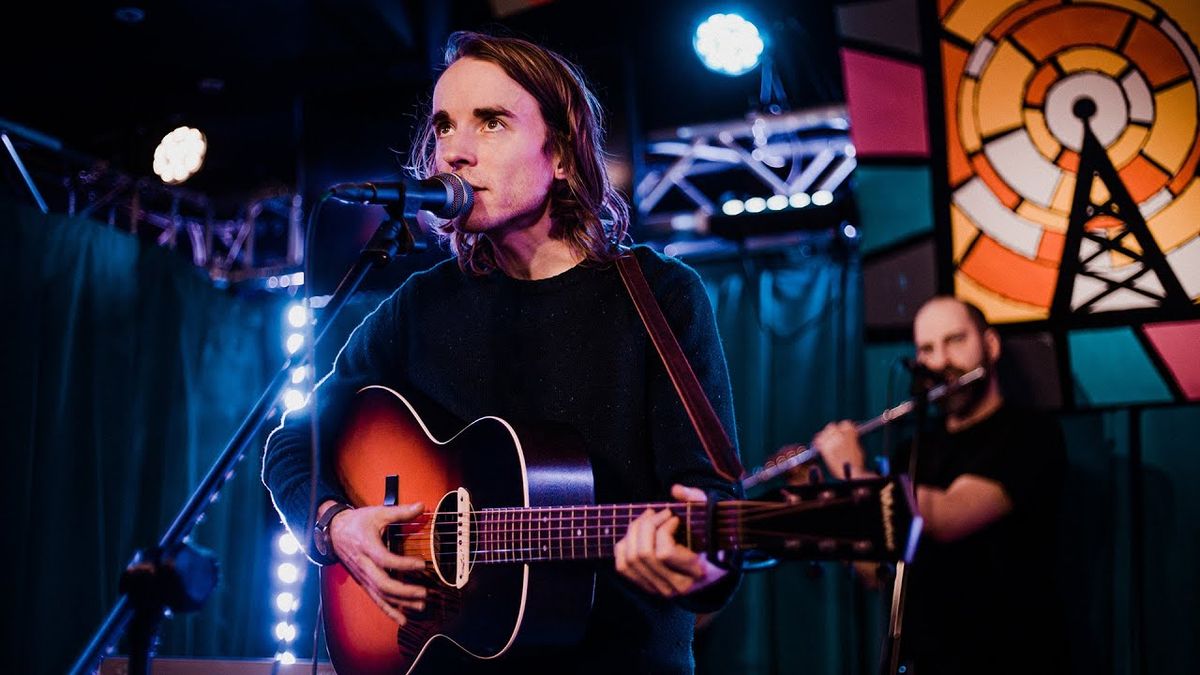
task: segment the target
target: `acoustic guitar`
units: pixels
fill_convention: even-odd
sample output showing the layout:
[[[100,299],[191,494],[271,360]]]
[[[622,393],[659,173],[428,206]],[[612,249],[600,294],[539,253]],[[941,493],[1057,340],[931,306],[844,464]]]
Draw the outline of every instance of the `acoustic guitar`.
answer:
[[[410,673],[434,641],[445,640],[476,659],[498,658],[517,645],[571,644],[581,639],[592,602],[598,564],[612,559],[614,548],[631,522],[647,509],[671,509],[682,521],[676,537],[683,545],[711,556],[795,559],[894,560],[907,556],[915,540],[912,492],[902,478],[852,481],[788,488],[772,500],[734,500],[712,503],[594,504],[591,470],[577,437],[562,429],[516,425],[495,417],[480,418],[446,441],[435,439],[413,405],[402,394],[374,385],[358,392],[334,452],[334,466],[351,502],[357,506],[419,502],[436,507],[410,522],[390,525],[384,534],[385,544],[396,553],[425,559],[426,570],[397,578],[428,586],[425,610],[407,614],[403,627],[386,616],[339,563],[321,569],[321,586],[328,650],[338,673]]]

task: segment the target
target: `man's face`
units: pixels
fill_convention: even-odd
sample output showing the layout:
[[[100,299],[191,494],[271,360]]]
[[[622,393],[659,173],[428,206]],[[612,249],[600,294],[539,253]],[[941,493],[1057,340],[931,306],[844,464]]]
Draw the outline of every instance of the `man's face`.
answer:
[[[949,414],[964,415],[978,404],[986,390],[987,383],[994,374],[994,356],[988,340],[971,319],[965,307],[954,300],[945,299],[932,301],[919,311],[914,322],[914,338],[918,361],[930,370],[941,375],[944,381],[950,381],[982,365],[988,371],[985,377],[943,399],[942,405]]]
[[[549,190],[554,179],[563,177],[556,158],[545,153],[547,130],[536,100],[496,64],[471,58],[462,58],[448,67],[434,87],[433,102],[437,172],[456,172],[475,188],[475,206],[465,220],[456,224],[460,230],[474,233],[491,232],[496,233],[528,227],[548,218]]]

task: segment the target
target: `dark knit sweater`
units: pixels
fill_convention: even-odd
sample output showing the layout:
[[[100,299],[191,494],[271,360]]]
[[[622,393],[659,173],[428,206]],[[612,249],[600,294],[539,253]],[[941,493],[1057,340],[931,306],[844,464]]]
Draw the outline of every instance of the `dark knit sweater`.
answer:
[[[381,384],[422,396],[463,422],[491,414],[514,421],[563,423],[580,433],[593,468],[597,503],[637,502],[667,499],[673,482],[734,495],[734,488],[714,473],[614,265],[581,265],[550,279],[524,282],[496,272],[482,277],[464,274],[451,259],[409,279],[355,329],[318,392],[323,437],[330,438],[350,394],[365,384]],[[692,611],[713,611],[726,601],[736,585],[734,575],[711,589],[677,601],[650,597],[619,576],[610,563],[601,568],[594,608],[583,644],[558,654],[539,653],[536,669],[563,672],[691,672]],[[729,380],[710,302],[696,272],[682,263],[641,246],[634,248],[648,281],[714,407],[732,437],[735,427]],[[262,476],[291,531],[301,534],[310,515],[308,420],[306,412],[292,413],[268,440]],[[316,506],[328,499],[345,499],[328,466],[319,478]],[[431,432],[447,439],[460,424],[430,419]]]

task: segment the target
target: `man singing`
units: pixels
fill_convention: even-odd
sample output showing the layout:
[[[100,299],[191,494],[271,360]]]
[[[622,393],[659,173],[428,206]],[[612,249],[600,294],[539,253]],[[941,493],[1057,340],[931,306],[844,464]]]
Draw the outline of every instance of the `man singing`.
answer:
[[[580,434],[593,469],[597,503],[704,499],[706,490],[732,499],[737,489],[714,472],[613,263],[628,225],[627,208],[613,189],[603,163],[600,109],[577,69],[559,55],[524,40],[458,32],[449,38],[444,69],[434,88],[430,115],[414,149],[413,171],[420,177],[452,171],[475,188],[474,210],[439,229],[455,257],[409,279],[356,328],[318,389],[322,430],[336,430],[341,409],[359,387],[373,383],[416,392],[462,421],[487,416],[565,424]],[[691,673],[692,613],[719,608],[733,591],[737,579],[673,540],[679,521],[666,510],[642,513],[616,547],[616,560],[601,572],[584,641],[568,650],[508,654],[497,661],[472,663],[479,672]],[[342,564],[388,618],[400,625],[424,606],[427,588],[388,575],[423,568],[424,560],[394,554],[380,543],[386,524],[410,520],[432,505],[346,505],[347,497],[324,459],[314,504],[310,501],[309,412],[292,412],[268,440],[262,475],[284,520],[320,564]],[[708,297],[694,270],[644,247],[633,247],[650,286],[725,428],[734,433],[734,418],[727,370]],[[314,551],[304,524],[315,521],[331,545],[326,552]]]

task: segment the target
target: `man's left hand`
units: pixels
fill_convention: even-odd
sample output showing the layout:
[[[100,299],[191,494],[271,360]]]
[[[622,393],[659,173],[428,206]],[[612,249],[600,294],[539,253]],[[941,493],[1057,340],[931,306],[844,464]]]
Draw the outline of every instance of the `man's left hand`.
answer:
[[[681,522],[668,508],[658,512],[648,509],[632,522],[624,538],[615,545],[616,570],[648,593],[664,597],[675,597],[694,592],[711,584],[723,577],[726,572],[709,562],[705,555],[697,553],[676,542],[674,535]],[[672,488],[671,494],[677,501],[705,503],[707,499],[704,491],[676,484]]]

